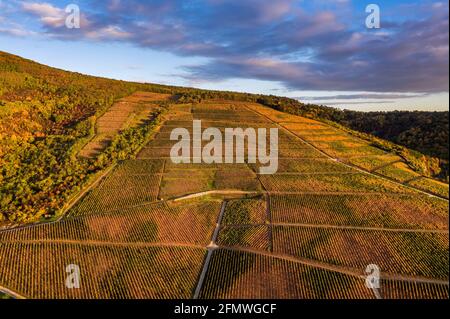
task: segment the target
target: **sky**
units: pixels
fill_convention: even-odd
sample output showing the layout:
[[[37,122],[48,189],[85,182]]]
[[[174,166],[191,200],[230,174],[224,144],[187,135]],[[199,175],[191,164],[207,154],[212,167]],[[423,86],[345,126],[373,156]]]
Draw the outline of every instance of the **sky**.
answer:
[[[448,1],[358,0],[143,0],[56,0],[36,1],[0,0],[0,50],[19,55],[47,65],[88,74],[125,80],[197,87],[211,89],[270,94],[297,98],[304,102],[364,111],[417,110],[441,111],[449,109],[449,48]],[[369,28],[366,22],[373,12],[365,12],[369,4],[375,4],[379,9],[379,28]],[[74,22],[71,8],[74,3],[80,10],[79,28],[69,28],[65,21]]]

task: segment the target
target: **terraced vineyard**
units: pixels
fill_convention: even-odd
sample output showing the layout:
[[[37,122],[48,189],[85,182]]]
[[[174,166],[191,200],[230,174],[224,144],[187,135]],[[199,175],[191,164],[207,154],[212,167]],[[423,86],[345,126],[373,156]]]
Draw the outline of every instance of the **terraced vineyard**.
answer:
[[[449,270],[448,185],[420,176],[398,157],[320,122],[275,111],[258,104],[230,101],[210,101],[197,104],[172,104],[154,137],[135,158],[121,162],[94,187],[83,196],[57,221],[0,231],[0,291],[27,298],[365,298],[448,298]],[[170,139],[173,128],[184,128],[192,134],[193,120],[201,120],[203,129],[216,126],[222,132],[227,128],[279,128],[279,162],[277,174],[261,175],[259,169],[262,165],[248,162],[231,164],[175,163],[170,159],[170,151],[175,142]],[[156,105],[168,96],[136,94],[115,105],[98,123],[98,132],[113,114],[126,114],[107,128],[117,135],[123,125],[135,125],[139,115],[129,117],[129,105]],[[366,287],[366,266],[376,264],[381,270],[381,288],[375,291]],[[78,265],[81,273],[80,289],[71,289],[66,286],[68,265]],[[95,156],[102,151],[89,144],[81,155]],[[198,150],[191,146],[189,156],[194,160]],[[206,141],[198,140],[197,148],[204,146]],[[217,157],[225,158],[224,148]]]

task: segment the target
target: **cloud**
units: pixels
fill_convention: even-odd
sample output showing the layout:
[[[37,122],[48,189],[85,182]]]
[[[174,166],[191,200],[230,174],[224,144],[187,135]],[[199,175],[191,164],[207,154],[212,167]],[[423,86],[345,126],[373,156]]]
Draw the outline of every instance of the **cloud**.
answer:
[[[69,30],[63,26],[65,11],[51,1],[46,3],[29,2],[22,4],[22,11],[38,19],[47,36],[70,40],[109,41],[120,41],[133,44],[140,47],[169,52],[181,56],[197,56],[207,58],[208,62],[202,65],[185,66],[184,70],[188,72],[187,79],[198,81],[217,81],[235,78],[275,81],[292,90],[331,90],[385,92],[437,92],[448,91],[449,40],[448,25],[448,3],[437,1],[409,3],[406,9],[408,13],[400,20],[394,15],[384,15],[380,31],[365,29],[363,11],[360,24],[350,19],[351,2],[346,0],[318,1],[311,2],[290,0],[265,1],[255,0],[199,0],[195,1],[169,0],[151,0],[147,1],[129,0],[106,0],[93,2],[82,7],[83,24],[81,30]]]

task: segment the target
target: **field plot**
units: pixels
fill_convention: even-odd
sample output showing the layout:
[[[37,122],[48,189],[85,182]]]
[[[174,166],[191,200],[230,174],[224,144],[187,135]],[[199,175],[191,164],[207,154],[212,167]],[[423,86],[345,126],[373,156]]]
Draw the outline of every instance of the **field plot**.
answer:
[[[147,92],[143,92],[139,91],[121,100],[121,101],[125,101],[133,103],[150,102],[166,101],[170,99],[170,95],[168,94],[159,93]]]
[[[293,146],[296,144],[290,144],[292,145],[287,145],[283,147],[278,150],[279,156],[281,158],[292,158],[296,159],[315,158],[327,158],[323,154],[316,150],[312,148],[297,147]],[[294,147],[289,147],[292,146]]]
[[[143,121],[149,118],[153,112],[157,110],[159,106],[157,102],[161,101],[165,101],[169,99],[171,95],[146,92],[137,92],[134,94],[120,100],[116,103],[102,116],[98,120],[96,124],[96,134],[92,140],[80,151],[80,156],[85,157],[95,157],[100,153],[108,146],[110,142],[122,129],[140,124]]]
[[[386,166],[374,171],[377,173],[391,178],[402,183],[420,177],[421,175],[413,171],[404,163],[398,162],[400,163],[395,163],[391,165]]]
[[[165,172],[181,172],[187,170],[209,170],[207,169],[216,170],[223,169],[225,168],[231,171],[237,171],[248,170],[248,164],[221,164],[189,163],[181,163],[177,164],[167,159],[165,166]]]
[[[159,186],[161,177],[155,174],[127,175],[123,175],[119,170],[118,174],[113,173],[104,180],[100,185],[85,196],[75,207],[70,214],[75,215],[81,215],[107,211],[132,206],[153,202],[157,200],[159,190]]]
[[[219,234],[218,241],[219,246],[232,247],[246,247],[258,250],[269,251],[269,231],[268,226],[226,226],[221,229]]]
[[[252,110],[257,112],[269,118],[273,121],[284,125],[293,123],[297,124],[307,123],[316,124],[320,124],[320,122],[302,117],[297,116],[282,112],[276,110],[256,103],[244,103],[245,107]]]
[[[321,122],[293,115],[288,115],[270,108],[254,103],[249,103],[246,107],[264,116],[293,133],[301,139],[319,149],[331,157],[354,165],[369,171],[377,171],[378,174],[385,176],[401,183],[407,184],[413,187],[442,197],[449,198],[449,185],[429,178],[420,178],[420,174],[416,173],[405,164],[396,162],[402,162],[401,158],[378,148],[370,145],[370,143],[336,128],[330,126]],[[282,151],[280,151],[280,157],[298,157],[298,154],[285,154],[281,155]]]
[[[164,158],[170,160],[170,154],[171,148],[169,147],[144,147],[139,153],[137,157],[137,159],[159,159]]]
[[[385,152],[324,123],[276,111],[258,104],[218,100],[196,104],[170,104],[159,129],[135,159],[121,162],[58,221],[0,232],[0,286],[32,298],[192,298],[198,286],[201,298],[314,298],[331,299],[375,297],[361,276],[368,264],[378,264],[383,274],[390,275],[389,280],[383,279],[381,293],[383,298],[448,298],[449,236],[448,201],[416,191],[409,185],[448,197],[448,186],[414,174],[399,157]],[[170,141],[173,128],[186,128],[192,137],[192,119],[202,119],[202,129],[217,127],[222,132],[227,128],[279,128],[279,160],[277,174],[263,175],[259,173],[260,163],[173,163],[169,152],[176,141]],[[103,129],[111,134],[136,123],[170,96],[137,92],[111,109],[98,123],[98,139]],[[67,289],[65,283],[67,276],[66,267],[71,264],[80,265],[82,289]],[[190,146],[190,158],[194,157],[201,148]],[[205,264],[208,249],[213,253],[210,262]],[[200,274],[206,265],[206,277],[200,282]],[[364,173],[355,166],[374,173]],[[420,278],[422,283],[412,282]]]
[[[344,195],[308,194],[306,195],[271,195],[271,205],[272,219],[274,223],[309,224],[343,226],[398,228],[421,229],[433,229],[448,230],[448,222],[449,214],[447,201],[423,195],[393,195],[389,194],[367,195]]]
[[[354,165],[369,171],[373,171],[379,168],[401,161],[401,157],[394,155],[374,155],[376,156],[371,156],[353,157],[347,158],[346,161],[347,162]]]
[[[280,158],[278,164],[278,169],[277,174],[296,173],[336,173],[357,172],[349,167],[336,162],[326,158],[306,158],[296,159],[284,158]],[[250,164],[249,166],[253,168],[254,170],[258,170],[261,164]]]
[[[158,174],[163,173],[164,160],[157,159],[155,160],[128,160],[121,163],[115,170],[114,174],[118,176],[127,175],[139,175]]]
[[[270,298],[303,299],[310,299],[314,298],[325,299],[362,298],[366,299],[373,298],[373,293],[366,288],[362,279],[305,265],[296,262],[250,253],[220,249],[214,252],[203,287],[200,294],[200,298],[227,298],[260,299]]]
[[[221,169],[216,172],[214,182],[214,187],[217,189],[230,189],[248,191],[257,191],[261,190],[259,182],[254,172],[249,169],[245,170],[229,170]]]
[[[354,192],[358,193],[373,192],[415,193],[414,191],[392,182],[363,173],[354,173],[348,174],[335,173],[331,174],[279,175],[264,175],[260,176],[260,180],[269,192],[298,192],[303,193],[320,192],[324,193],[331,192]]]
[[[257,196],[259,197],[244,199],[236,199],[228,201],[225,210],[222,222],[222,224],[227,225],[250,224],[262,224],[266,222],[268,217],[267,214],[267,202],[265,198],[261,196]]]
[[[322,137],[322,138],[334,140],[336,136],[341,137],[343,137],[341,135],[337,135],[336,131],[330,128],[324,127],[317,128],[313,130],[309,128],[312,126],[310,125],[304,125],[300,127],[298,126],[294,126],[298,129],[290,130],[290,131],[298,137],[300,137],[304,140],[308,142],[310,142],[307,140],[315,140]],[[282,127],[289,129],[289,125],[287,124],[282,124]],[[345,139],[348,139],[348,136],[345,136]]]
[[[382,298],[389,299],[449,299],[449,286],[447,285],[428,283],[415,283],[403,281],[387,280],[382,280],[380,284],[380,293]]]
[[[42,243],[31,244],[25,243],[0,243],[0,283],[8,283],[8,288],[30,298],[67,298],[71,299],[84,298],[110,298],[114,299],[143,298],[188,298],[192,296],[205,254],[205,249],[167,247],[155,247],[135,246],[129,247],[117,245],[97,245]],[[66,267],[72,264],[78,265],[80,269],[80,289],[67,289],[66,284],[67,273]]]
[[[230,122],[263,123],[270,123],[266,118],[251,111],[247,109],[238,103],[225,105],[223,104],[210,103],[206,104],[195,105],[192,110],[195,119],[199,119],[207,121],[219,122],[224,121]]]
[[[73,218],[67,218],[57,223],[42,224],[35,227],[13,230],[0,233],[0,242],[34,242],[38,241],[57,242],[81,242],[126,243],[172,243],[202,245],[207,245],[210,241],[220,209],[220,201],[192,201],[181,205],[163,202],[135,207],[123,208],[116,211],[95,214]]]
[[[329,155],[335,158],[346,158],[354,156],[359,156],[366,155],[364,156],[377,155],[384,155],[388,153],[380,149],[371,146],[365,145],[358,145],[354,147],[334,147],[330,143],[316,142],[311,142],[314,146],[323,151]]]
[[[222,165],[220,169],[209,168],[206,164],[204,169],[172,170],[165,172],[162,181],[160,194],[161,198],[170,198],[212,190],[231,190],[256,191],[260,191],[260,185],[255,174],[250,169],[232,170],[225,170],[226,165]]]
[[[274,252],[283,253],[298,257],[319,261],[340,266],[350,267],[363,272],[367,265],[372,264],[378,265],[383,273],[390,273],[448,280],[449,256],[449,235],[440,233],[396,232],[389,231],[308,227],[276,226],[273,231]]]
[[[178,197],[180,196],[212,190],[214,187],[214,178],[215,172],[212,170],[190,170],[182,172],[176,172],[172,171],[164,175],[161,183],[160,198],[164,199]]]

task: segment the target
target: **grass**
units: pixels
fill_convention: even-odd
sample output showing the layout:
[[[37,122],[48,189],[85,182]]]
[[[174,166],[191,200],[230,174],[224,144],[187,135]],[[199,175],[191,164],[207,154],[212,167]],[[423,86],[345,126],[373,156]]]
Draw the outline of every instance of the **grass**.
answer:
[[[0,293],[0,300],[6,300],[13,299],[13,297],[5,293],[1,292]]]

